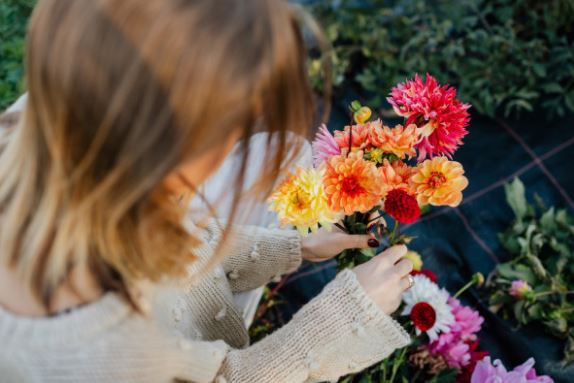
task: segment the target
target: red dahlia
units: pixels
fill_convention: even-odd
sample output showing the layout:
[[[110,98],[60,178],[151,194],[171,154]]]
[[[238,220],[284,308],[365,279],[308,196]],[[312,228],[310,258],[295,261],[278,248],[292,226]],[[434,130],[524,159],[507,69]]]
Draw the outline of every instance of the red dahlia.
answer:
[[[436,274],[432,271],[428,269],[423,269],[419,271],[415,270],[414,269],[411,273],[412,276],[419,275],[423,275],[425,276],[433,282],[436,283],[438,279]]]
[[[385,199],[384,206],[385,211],[392,217],[401,223],[409,224],[415,222],[420,216],[420,208],[415,197],[411,195],[403,189],[394,189],[389,191]]]
[[[436,312],[430,304],[426,302],[419,302],[413,306],[410,314],[410,318],[415,326],[415,327],[424,332],[430,330],[434,325],[436,321]]]

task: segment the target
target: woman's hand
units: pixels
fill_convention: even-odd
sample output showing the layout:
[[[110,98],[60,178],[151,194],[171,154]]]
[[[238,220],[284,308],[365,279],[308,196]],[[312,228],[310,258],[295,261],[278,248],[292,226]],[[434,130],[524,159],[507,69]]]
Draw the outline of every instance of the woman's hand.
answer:
[[[407,252],[406,246],[402,245],[398,245],[389,248],[367,262],[358,266],[353,269],[360,283],[369,297],[374,300],[381,310],[390,315],[398,308],[401,302],[401,296],[404,291],[411,287],[409,279],[409,275],[413,268],[412,261],[405,259],[400,260]]]
[[[317,233],[310,234],[308,237],[303,237],[301,243],[303,259],[312,262],[320,262],[328,260],[334,257],[338,254],[347,249],[358,248],[366,248],[370,247],[375,248],[379,247],[379,242],[371,235],[351,235],[335,229],[331,232],[321,228]]]

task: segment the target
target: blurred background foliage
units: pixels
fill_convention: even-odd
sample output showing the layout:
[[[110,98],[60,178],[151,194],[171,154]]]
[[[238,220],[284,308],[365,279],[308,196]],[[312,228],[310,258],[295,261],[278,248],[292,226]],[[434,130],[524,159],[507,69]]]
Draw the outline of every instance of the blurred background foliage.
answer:
[[[429,0],[425,1],[407,0],[308,0],[303,2],[321,22],[334,47],[331,58],[334,65],[334,83],[336,88],[357,87],[371,98],[368,104],[380,108],[392,85],[416,73],[430,72],[441,81],[458,87],[461,99],[472,104],[476,111],[487,116],[503,115],[507,117],[540,108],[550,117],[562,116],[569,110],[574,112],[574,0]],[[310,64],[315,86],[319,87],[321,81],[319,61]]]
[[[331,57],[335,69],[333,81],[338,90],[351,86],[369,96],[369,104],[375,107],[383,107],[385,98],[392,85],[416,73],[430,72],[442,82],[457,85],[462,100],[472,103],[477,112],[490,116],[501,115],[508,116],[541,108],[550,117],[562,116],[569,110],[574,111],[574,0],[299,0],[319,19],[334,47]],[[24,90],[23,73],[24,39],[27,22],[35,0],[0,0],[0,110],[6,108]],[[319,89],[322,83],[319,62],[311,62],[311,72],[314,84]]]
[[[4,110],[24,91],[23,70],[24,42],[27,21],[36,0],[0,0],[0,110]]]

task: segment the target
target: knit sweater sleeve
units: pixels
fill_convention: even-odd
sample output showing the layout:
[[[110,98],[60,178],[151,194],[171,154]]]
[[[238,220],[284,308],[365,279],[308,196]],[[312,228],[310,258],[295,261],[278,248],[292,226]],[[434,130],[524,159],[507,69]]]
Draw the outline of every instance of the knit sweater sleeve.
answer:
[[[264,285],[284,274],[295,271],[301,263],[301,236],[294,230],[269,229],[253,226],[232,225],[224,249],[228,247],[228,256],[224,258],[222,265],[226,273],[233,292],[247,291]],[[215,227],[211,224],[210,229],[216,231]]]
[[[395,349],[406,346],[410,341],[410,337],[398,323],[380,310],[366,294],[352,271],[347,270],[340,273],[335,280],[326,286],[322,293],[302,308],[289,323],[276,332],[250,347],[240,350],[234,350],[228,353],[216,383],[259,382],[290,383],[332,381],[350,373],[357,372],[389,356]]]

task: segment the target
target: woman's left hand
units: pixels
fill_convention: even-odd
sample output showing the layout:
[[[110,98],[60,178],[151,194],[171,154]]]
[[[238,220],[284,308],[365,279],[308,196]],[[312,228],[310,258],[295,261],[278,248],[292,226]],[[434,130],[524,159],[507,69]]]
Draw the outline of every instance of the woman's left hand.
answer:
[[[347,249],[360,248],[378,248],[379,242],[371,235],[354,235],[348,234],[336,229],[330,232],[324,229],[320,229],[317,233],[314,233],[302,238],[301,244],[302,250],[302,259],[312,262],[319,262],[326,261],[334,257],[338,254]]]

